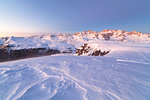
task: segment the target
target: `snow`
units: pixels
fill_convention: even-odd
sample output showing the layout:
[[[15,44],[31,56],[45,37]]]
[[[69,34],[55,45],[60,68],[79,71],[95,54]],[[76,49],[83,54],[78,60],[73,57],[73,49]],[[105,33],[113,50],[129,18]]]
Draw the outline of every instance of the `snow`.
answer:
[[[134,42],[135,44],[137,43],[150,44],[150,36],[149,34],[145,34],[138,32],[126,32],[119,30],[107,30],[104,32],[82,32],[74,34],[54,34],[40,35],[29,37],[14,37],[0,38],[0,46],[1,44],[5,45],[9,45],[10,46],[12,50],[26,49],[31,48],[39,48],[56,49],[62,52],[68,50],[68,48],[71,48],[71,50],[75,51],[75,49],[80,48],[84,43],[88,43],[93,49],[100,49],[102,48],[97,48],[103,46],[102,50],[103,48],[104,50],[105,43],[108,45],[108,40],[109,42],[114,44],[114,42],[119,44],[120,43],[124,42],[123,45],[128,44],[130,44]],[[105,37],[106,39],[108,38],[107,44],[106,42],[104,38]],[[116,46],[118,47],[118,45],[116,45],[114,49],[116,49]],[[107,50],[110,48],[105,48]],[[110,45],[111,47],[113,46],[111,45]],[[104,34],[104,37],[103,36]],[[101,43],[101,46],[100,45]],[[120,45],[119,46],[120,48]]]
[[[98,41],[88,40],[89,45],[94,48],[100,48],[103,50],[107,50],[111,49],[111,52],[105,56],[93,57],[95,56],[75,56],[74,54],[64,55],[56,55],[43,57],[31,58],[26,59],[22,60],[0,63],[0,100],[149,100],[150,98],[150,94],[149,96],[150,90],[150,44],[140,43],[123,42],[109,41]],[[44,38],[49,41],[50,38]],[[71,38],[69,43],[72,43]],[[32,38],[29,42],[33,41]],[[80,45],[84,43],[81,42]],[[60,43],[61,45],[65,43]],[[81,38],[80,41],[83,41]]]

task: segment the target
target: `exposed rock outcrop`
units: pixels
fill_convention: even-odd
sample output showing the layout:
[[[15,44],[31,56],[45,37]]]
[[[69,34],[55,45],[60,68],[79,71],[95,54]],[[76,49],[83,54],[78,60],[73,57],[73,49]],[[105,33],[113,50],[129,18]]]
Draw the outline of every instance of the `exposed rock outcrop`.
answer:
[[[78,56],[86,54],[90,56],[103,56],[109,53],[111,51],[106,51],[96,50],[98,49],[94,50],[89,46],[88,45],[86,42],[83,46],[80,46],[82,47],[78,49],[77,48],[76,53]]]
[[[61,53],[59,50],[48,49],[44,48],[33,48],[27,49],[13,50],[9,49],[9,47],[3,47],[5,48],[1,48],[0,51],[0,62],[14,60],[22,59],[32,57],[36,57],[40,56],[49,55]]]
[[[78,56],[89,53],[90,49],[90,46],[86,46],[89,44],[86,43],[82,46],[80,46],[82,47],[76,50],[76,54],[78,54]]]
[[[96,50],[90,55],[95,56],[103,56],[109,53],[111,51],[103,51],[103,52],[100,50]]]

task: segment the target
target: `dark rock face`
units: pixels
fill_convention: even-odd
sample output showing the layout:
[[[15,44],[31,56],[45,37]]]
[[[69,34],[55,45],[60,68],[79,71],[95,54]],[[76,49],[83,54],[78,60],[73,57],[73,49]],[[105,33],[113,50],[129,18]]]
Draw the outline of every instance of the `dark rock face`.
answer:
[[[76,52],[77,55],[78,53],[78,56],[85,54],[90,52],[91,49],[89,45],[88,47],[88,44],[85,43],[82,47],[81,45],[81,49],[77,49]],[[103,51],[103,52],[100,50],[96,50],[94,51],[90,54],[87,55],[92,56],[103,56],[109,53],[111,51]]]
[[[24,49],[16,50],[12,50],[7,47],[3,47],[5,48],[0,48],[0,62],[6,61],[15,60],[26,58],[33,57],[42,56],[55,54],[62,53],[58,50],[49,49],[43,48],[36,48]]]
[[[88,53],[90,51],[90,47],[86,45],[88,45],[86,42],[82,47],[81,45],[81,49],[77,49],[76,52],[76,54],[80,55],[79,56],[83,54]]]
[[[95,56],[103,56],[109,53],[111,51],[104,51],[102,52],[101,50],[97,50],[95,51],[90,55]]]
[[[101,34],[101,36],[102,36],[104,40],[110,40],[110,37],[114,34],[112,33],[107,33],[105,34]]]

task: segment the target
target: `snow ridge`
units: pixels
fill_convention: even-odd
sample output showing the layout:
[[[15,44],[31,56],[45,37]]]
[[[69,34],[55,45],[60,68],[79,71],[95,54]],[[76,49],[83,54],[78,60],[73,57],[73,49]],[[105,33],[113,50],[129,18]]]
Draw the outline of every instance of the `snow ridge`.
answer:
[[[106,41],[104,40],[111,41],[129,42],[143,43],[147,43],[150,44],[150,34],[133,31],[134,32],[129,32],[118,30],[105,30],[101,32],[99,32],[88,30],[90,31],[86,31],[73,34],[53,34],[37,36],[27,37],[6,37],[0,38],[0,45],[8,46],[11,47],[11,50],[17,50],[27,48],[25,49],[34,48],[47,48],[59,50],[62,52],[67,52],[70,48],[74,52],[76,48],[78,48],[84,44],[85,43],[90,43],[91,41],[95,42]]]

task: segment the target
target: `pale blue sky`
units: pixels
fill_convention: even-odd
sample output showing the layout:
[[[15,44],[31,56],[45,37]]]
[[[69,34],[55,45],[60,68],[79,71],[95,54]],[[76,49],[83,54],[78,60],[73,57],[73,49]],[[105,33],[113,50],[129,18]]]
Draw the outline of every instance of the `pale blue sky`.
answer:
[[[105,29],[118,29],[130,31],[138,31],[146,33],[150,33],[150,0],[0,0],[0,33],[20,33],[24,34],[29,33],[39,33],[60,32],[75,32],[87,30],[91,29],[97,31],[101,31]]]

